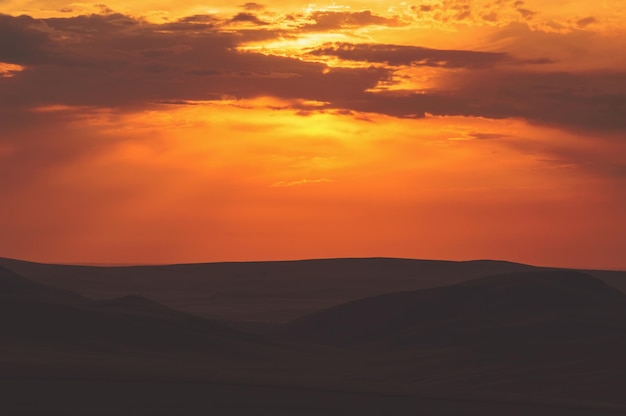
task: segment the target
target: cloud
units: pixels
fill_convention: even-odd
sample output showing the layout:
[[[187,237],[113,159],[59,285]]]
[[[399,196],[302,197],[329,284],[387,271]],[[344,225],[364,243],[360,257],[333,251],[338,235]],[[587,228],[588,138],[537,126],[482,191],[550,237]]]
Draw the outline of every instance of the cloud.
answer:
[[[125,109],[147,108],[160,102],[184,102],[233,98],[275,97],[286,100],[307,100],[325,103],[323,107],[308,109],[294,107],[294,111],[344,111],[369,112],[401,117],[423,117],[427,114],[494,118],[524,118],[533,123],[599,131],[626,131],[626,72],[602,70],[581,72],[526,69],[520,63],[550,63],[551,59],[521,60],[505,52],[430,49],[416,46],[338,43],[313,50],[310,54],[382,64],[363,68],[331,68],[322,63],[239,50],[236,48],[252,36],[275,36],[273,29],[253,30],[220,29],[229,22],[210,16],[198,15],[180,19],[174,29],[172,23],[156,24],[120,14],[111,13],[64,18],[38,19],[0,15],[0,63],[23,66],[22,71],[0,78],[0,94],[7,98],[0,103],[1,118],[14,118],[14,113],[48,105]],[[436,87],[415,91],[376,91],[377,86],[392,83],[397,64],[441,69]],[[370,13],[342,13],[338,22],[360,24],[379,20]]]
[[[171,31],[175,31],[179,30],[186,31],[194,31],[212,29],[220,26],[223,22],[222,20],[212,15],[200,14],[183,17],[176,21],[162,24],[160,26],[162,30]]]
[[[411,6],[411,9],[415,14],[418,21],[437,22],[445,25],[468,24],[483,24],[487,22],[491,24],[505,25],[518,21],[528,21],[534,18],[538,13],[526,7],[524,1],[518,0],[473,1],[469,0],[443,0],[441,1]]]
[[[347,28],[356,28],[370,26],[385,26],[394,27],[406,25],[399,17],[393,17],[389,18],[374,14],[369,10],[357,12],[345,12],[317,11],[312,13],[307,17],[314,22],[301,25],[300,30],[305,32],[316,31],[329,31]]]
[[[336,43],[312,50],[309,54],[319,56],[335,56],[341,59],[355,61],[385,63],[392,65],[409,65],[454,68],[476,68],[492,66],[498,63],[510,60],[509,54],[496,52],[483,52],[464,50],[444,50],[413,46],[381,44],[362,44]]]
[[[426,114],[484,117],[493,119],[522,118],[537,124],[556,126],[572,130],[626,131],[626,120],[623,116],[626,112],[626,72],[599,71],[590,73],[544,72],[503,71],[468,71],[461,76],[451,76],[455,80],[446,87],[418,93],[406,92],[372,93],[368,99],[355,104],[357,110],[383,113],[400,117],[422,117]]]
[[[195,100],[218,99],[223,96],[243,98],[271,96],[329,101],[344,96],[355,96],[389,76],[389,71],[382,69],[363,69],[357,70],[339,69],[328,72],[325,65],[289,58],[237,51],[236,46],[245,39],[238,31],[221,32],[218,28],[208,27],[171,30],[171,24],[158,25],[116,14],[35,20],[28,18],[3,17],[9,24],[2,25],[2,31],[20,47],[2,48],[0,60],[7,63],[27,65],[27,69],[10,78],[0,78],[0,92],[9,97],[11,107],[28,107],[57,104],[111,107],[144,106],[152,102],[167,100]],[[207,21],[196,17],[183,22],[192,26],[198,21]]]
[[[254,14],[245,12],[241,12],[234,16],[230,21],[232,22],[251,23],[257,25],[268,25],[269,23],[262,20],[257,16]]]
[[[45,24],[27,16],[14,17],[0,14],[0,61],[16,64],[33,64],[40,63],[50,58],[49,49],[52,43]]]
[[[531,10],[524,7],[525,2],[521,0],[516,0],[513,4],[513,6],[517,12],[524,18],[522,19],[528,20],[534,17],[537,13],[537,12]]]
[[[445,22],[452,21],[461,21],[469,19],[472,15],[472,9],[470,0],[445,0],[439,3],[424,4],[417,6],[411,6],[411,9],[417,14],[418,18],[423,18],[428,17]]]
[[[507,138],[508,136],[504,134],[496,133],[471,132],[468,135],[470,138],[482,140],[487,140],[496,139]]]
[[[257,11],[262,10],[266,7],[261,4],[253,2],[248,2],[240,6],[241,7],[246,10],[253,11]]]
[[[275,183],[270,186],[274,187],[289,187],[307,185],[316,184],[331,183],[335,181],[325,178],[319,179],[304,179],[292,181],[280,181]]]
[[[579,28],[584,28],[591,24],[596,23],[597,21],[597,19],[595,17],[591,16],[590,17],[584,18],[577,21],[576,23]]]

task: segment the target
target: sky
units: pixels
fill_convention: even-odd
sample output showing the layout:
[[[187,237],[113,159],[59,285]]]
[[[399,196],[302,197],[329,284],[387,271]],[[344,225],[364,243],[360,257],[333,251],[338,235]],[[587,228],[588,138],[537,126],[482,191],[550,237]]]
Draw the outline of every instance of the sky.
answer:
[[[271,0],[260,3],[224,1],[116,0],[101,4],[51,0],[0,0],[0,256],[47,262],[96,263],[165,263],[381,256],[456,260],[498,259],[561,267],[626,269],[626,52],[626,0],[431,0],[407,2],[345,1],[315,3]]]

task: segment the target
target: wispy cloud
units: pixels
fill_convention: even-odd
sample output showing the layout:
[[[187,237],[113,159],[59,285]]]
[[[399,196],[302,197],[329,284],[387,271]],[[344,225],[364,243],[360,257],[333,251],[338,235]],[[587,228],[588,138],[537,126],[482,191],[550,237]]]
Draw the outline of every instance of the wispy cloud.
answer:
[[[270,186],[274,187],[290,187],[306,185],[317,184],[331,183],[335,181],[327,178],[321,178],[319,179],[303,179],[292,181],[280,181],[275,183]]]
[[[415,46],[380,44],[365,44],[336,43],[317,48],[309,52],[311,55],[322,56],[333,56],[344,60],[385,63],[392,65],[408,65],[453,68],[472,68],[489,67],[501,62],[511,61],[511,57],[507,53],[474,51],[468,50],[441,50]]]

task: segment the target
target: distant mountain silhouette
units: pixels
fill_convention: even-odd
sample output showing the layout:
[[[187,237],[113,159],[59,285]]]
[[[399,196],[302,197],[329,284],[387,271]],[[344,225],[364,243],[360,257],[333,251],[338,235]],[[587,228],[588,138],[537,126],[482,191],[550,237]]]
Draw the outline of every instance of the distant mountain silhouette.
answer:
[[[568,271],[537,271],[490,276],[451,286],[383,295],[354,301],[297,319],[282,330],[282,336],[293,342],[333,346],[362,358],[368,379],[390,380],[419,389],[438,389],[445,392],[490,392],[497,395],[522,394],[528,397],[582,399],[622,403],[626,370],[626,295],[587,274]]]
[[[95,301],[94,305],[99,309],[105,311],[131,315],[141,316],[173,322],[188,321],[207,321],[195,316],[172,309],[166,307],[150,299],[137,295],[128,295],[120,298],[108,299]]]
[[[65,290],[40,284],[27,279],[10,270],[0,266],[0,296],[5,296],[25,298],[53,303],[80,305],[88,304],[89,300],[75,293]]]
[[[22,277],[4,268],[0,268],[0,344],[54,345],[63,347],[130,348],[144,348],[150,350],[231,350],[237,342],[247,341],[253,338],[204,319],[170,309],[144,298],[132,296],[121,299],[95,302],[68,291],[38,284]]]
[[[447,287],[383,295],[355,301],[312,314],[292,322],[285,330],[285,334],[301,341],[338,345],[367,345],[400,348],[415,346],[511,343],[515,345],[544,342],[566,342],[592,340],[608,340],[626,335],[626,295],[585,273],[556,270],[494,275]]]
[[[540,270],[545,269],[527,265],[502,261],[481,260],[456,262],[450,261],[377,258],[330,259],[290,261],[188,264],[155,266],[102,267],[41,264],[0,258],[0,264],[36,282],[69,290],[94,299],[107,299],[132,295],[144,296],[172,308],[207,318],[226,321],[287,322],[319,310],[358,299],[388,293],[446,286],[493,274]],[[588,272],[626,293],[626,272],[592,271]]]
[[[356,299],[388,293],[450,285],[491,274],[538,270],[532,266],[508,262],[483,260],[462,262],[379,258],[227,263],[185,264],[179,265],[106,267],[55,265],[27,262],[0,258],[0,264],[36,282],[69,290],[94,299],[104,299],[134,295],[141,295],[172,308],[208,318],[226,320],[286,322],[309,313]],[[626,272],[622,280],[626,283]]]

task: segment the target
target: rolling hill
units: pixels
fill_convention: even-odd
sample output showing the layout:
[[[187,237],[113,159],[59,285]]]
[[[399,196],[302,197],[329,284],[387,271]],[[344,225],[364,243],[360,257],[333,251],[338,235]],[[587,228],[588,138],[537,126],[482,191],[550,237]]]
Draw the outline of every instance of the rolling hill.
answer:
[[[0,410],[13,414],[39,414],[52,410],[68,414],[204,414],[216,410],[223,414],[247,414],[254,410],[276,414],[366,414],[515,415],[615,415],[626,409],[623,392],[626,387],[626,295],[592,274],[558,269],[540,269],[514,263],[482,261],[465,263],[382,259],[339,259],[297,262],[121,267],[61,266],[5,260],[0,268],[0,384],[9,396],[0,403]],[[145,294],[154,294],[192,310],[230,318],[295,320],[271,327],[264,337],[242,332],[149,299]],[[48,397],[44,402],[30,400],[31,396]]]
[[[351,259],[334,259],[270,262],[187,264],[177,265],[110,267],[56,265],[27,262],[0,258],[0,264],[36,282],[69,290],[94,299],[104,299],[134,295],[144,296],[172,308],[208,318],[234,321],[286,322],[319,310],[361,298],[396,292],[450,285],[492,274],[539,270],[532,266],[508,262],[483,260],[462,262],[379,258]],[[626,293],[626,272],[592,271],[588,272]]]

